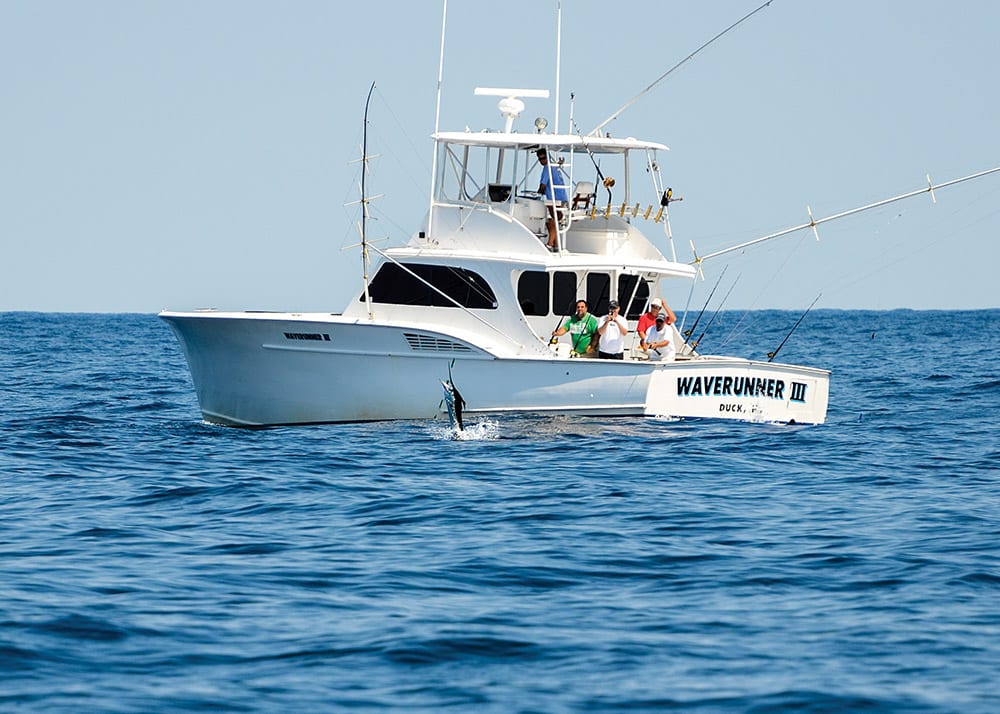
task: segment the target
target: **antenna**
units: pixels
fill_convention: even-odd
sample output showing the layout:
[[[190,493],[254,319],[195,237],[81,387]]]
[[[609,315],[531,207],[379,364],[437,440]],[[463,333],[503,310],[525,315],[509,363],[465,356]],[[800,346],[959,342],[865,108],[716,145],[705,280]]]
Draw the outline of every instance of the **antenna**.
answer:
[[[362,257],[363,285],[365,301],[369,319],[373,319],[373,315],[369,293],[369,280],[368,271],[370,260],[368,249],[367,230],[367,222],[369,211],[368,205],[373,199],[368,197],[366,189],[366,178],[368,171],[368,163],[371,158],[367,153],[367,140],[368,114],[371,97],[377,84],[373,81],[369,90],[365,105],[361,163],[362,169],[360,184],[361,197],[359,201],[351,202],[345,205],[352,205],[360,203],[362,208],[361,217],[359,222],[360,242]]]
[[[556,50],[556,64],[554,120],[553,125],[557,133],[559,130],[560,86],[561,70],[561,23],[562,5],[561,0],[557,1],[557,27]]]
[[[434,132],[436,136],[439,128],[441,100],[443,77],[443,69],[446,23],[447,11],[447,0],[443,0],[441,37],[439,61],[439,70],[437,84]],[[435,141],[432,159],[431,184],[430,191],[430,203],[428,215],[428,224],[426,236],[429,240],[433,235],[434,202],[435,188],[437,180],[437,164],[438,156],[437,145]]]
[[[497,106],[501,114],[506,119],[504,133],[510,133],[514,121],[524,109],[525,105],[521,98],[549,98],[549,90],[539,89],[495,88],[489,87],[476,87],[473,93],[477,96],[497,96],[502,97]]]

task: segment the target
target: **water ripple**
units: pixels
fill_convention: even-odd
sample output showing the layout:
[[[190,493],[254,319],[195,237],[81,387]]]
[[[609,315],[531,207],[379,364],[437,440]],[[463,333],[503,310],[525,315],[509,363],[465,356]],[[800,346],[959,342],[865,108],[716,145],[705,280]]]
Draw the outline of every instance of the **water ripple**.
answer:
[[[677,420],[522,417],[473,420],[473,438],[458,439],[444,421],[239,430],[202,423],[182,356],[167,327],[150,315],[99,316],[0,314],[0,338],[6,332],[60,334],[60,340],[6,340],[0,356],[0,557],[3,593],[0,633],[0,709],[15,711],[279,711],[382,710],[507,712],[777,711],[1000,712],[997,694],[1000,504],[996,353],[1000,348],[999,312],[947,313],[936,328],[949,354],[913,350],[928,323],[924,314],[815,312],[795,333],[801,361],[834,368],[829,422],[819,427],[729,424]],[[843,340],[864,329],[855,353],[842,352]],[[750,335],[734,351],[755,349]],[[878,319],[877,341],[864,325]]]

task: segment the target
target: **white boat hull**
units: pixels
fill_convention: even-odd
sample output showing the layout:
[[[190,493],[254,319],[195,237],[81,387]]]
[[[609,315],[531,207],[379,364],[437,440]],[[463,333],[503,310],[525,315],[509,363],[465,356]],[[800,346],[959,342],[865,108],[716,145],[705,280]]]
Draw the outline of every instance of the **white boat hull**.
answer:
[[[445,413],[440,384],[451,375],[466,401],[466,414],[521,413],[717,418],[750,421],[823,423],[827,411],[829,374],[824,370],[731,358],[709,357],[666,363],[565,358],[556,356],[498,357],[457,337],[414,326],[378,324],[326,315],[301,318],[253,313],[162,313],[177,335],[190,368],[202,414],[209,423],[249,426],[434,418]]]

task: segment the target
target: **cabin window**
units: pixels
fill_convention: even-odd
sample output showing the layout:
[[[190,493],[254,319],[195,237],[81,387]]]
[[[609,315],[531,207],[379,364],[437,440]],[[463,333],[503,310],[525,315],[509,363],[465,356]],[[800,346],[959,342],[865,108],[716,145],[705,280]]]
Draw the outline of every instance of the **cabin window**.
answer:
[[[637,320],[642,314],[649,295],[649,283],[638,276],[625,274],[618,277],[618,302],[624,307],[623,314],[628,320]]]
[[[548,306],[549,300],[549,273],[542,271],[525,271],[519,276],[517,290],[517,297],[523,313],[527,316],[546,316],[549,312]]]
[[[507,203],[510,197],[512,188],[510,184],[504,184],[492,183],[488,185],[488,194],[490,202],[495,203]]]
[[[497,309],[497,300],[493,291],[482,277],[473,271],[449,266],[413,264],[384,263],[369,285],[369,292],[372,302],[401,305],[440,307],[456,307],[455,303],[469,309]],[[442,292],[456,302],[452,302]],[[364,294],[359,300],[364,302]]]
[[[577,275],[572,272],[559,271],[553,274],[552,314],[561,315],[572,314],[575,310],[575,304],[579,297],[577,293],[578,286]]]
[[[608,311],[608,306],[611,299],[611,294],[610,290],[611,282],[611,275],[604,273],[588,273],[587,278],[587,300],[589,307],[589,312],[596,315],[605,315]]]

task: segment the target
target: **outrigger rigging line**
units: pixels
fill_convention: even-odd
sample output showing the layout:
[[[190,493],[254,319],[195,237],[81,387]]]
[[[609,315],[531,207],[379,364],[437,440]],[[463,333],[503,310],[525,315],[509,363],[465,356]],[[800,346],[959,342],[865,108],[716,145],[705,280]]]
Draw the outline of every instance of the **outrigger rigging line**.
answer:
[[[612,200],[612,193],[611,189],[615,184],[615,180],[610,177],[605,177],[590,147],[587,143],[585,138],[580,131],[575,121],[571,120],[572,126],[576,133],[579,137],[583,146],[587,153],[595,169],[598,177],[601,183],[607,191],[608,195],[608,206],[610,207]],[[595,209],[596,207],[596,193],[595,195]]]
[[[691,328],[684,331],[683,335],[685,338],[684,347],[688,346],[690,341],[691,336],[697,328],[710,302],[721,282],[729,266],[727,264],[723,269],[709,295],[705,303]],[[694,345],[691,345],[693,350]]]
[[[713,314],[708,323],[704,328],[699,336],[692,342],[689,344],[692,350],[696,349],[701,343],[705,335],[721,311],[728,298],[739,281],[739,275],[734,281]]]
[[[932,200],[936,203],[935,191],[940,189],[989,175],[1000,171],[1000,166],[938,184],[932,184],[929,175],[927,175],[927,187],[919,189],[819,219],[813,217],[811,210],[807,205],[810,220],[806,223],[802,224],[711,253],[701,256],[696,255],[690,263],[700,268],[701,263],[707,260],[799,231],[806,228],[811,228],[819,240],[817,226],[835,220],[880,207],[924,193],[930,193]]]
[[[703,44],[669,69],[652,83],[592,130],[589,134],[591,136],[595,135],[608,124],[613,121],[632,105],[652,90],[672,73],[692,59],[703,50],[732,30],[766,7],[770,6],[773,0],[769,0],[738,20]]]

